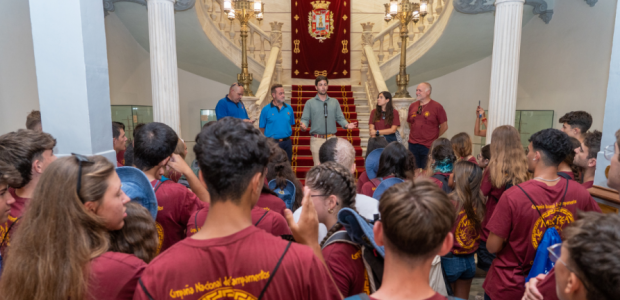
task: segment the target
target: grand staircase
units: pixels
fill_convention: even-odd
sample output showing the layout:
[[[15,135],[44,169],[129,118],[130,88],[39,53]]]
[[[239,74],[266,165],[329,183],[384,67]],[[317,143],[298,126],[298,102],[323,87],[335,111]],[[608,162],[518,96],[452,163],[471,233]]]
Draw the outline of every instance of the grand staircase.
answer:
[[[361,86],[339,85],[331,85],[328,89],[328,96],[335,98],[340,102],[342,111],[346,119],[350,122],[358,122],[359,128],[351,130],[347,130],[338,125],[337,137],[346,139],[354,146],[356,154],[356,161],[357,167],[355,177],[357,178],[364,170],[364,156],[368,137],[368,126],[369,110],[365,92]],[[293,137],[292,135],[293,148],[292,167],[298,178],[304,181],[306,174],[310,169],[314,165],[310,148],[310,137],[309,130],[302,132],[299,126],[305,103],[309,100],[316,96],[317,92],[314,85],[293,85],[284,87],[287,94],[287,100],[295,112],[296,124],[293,128]]]

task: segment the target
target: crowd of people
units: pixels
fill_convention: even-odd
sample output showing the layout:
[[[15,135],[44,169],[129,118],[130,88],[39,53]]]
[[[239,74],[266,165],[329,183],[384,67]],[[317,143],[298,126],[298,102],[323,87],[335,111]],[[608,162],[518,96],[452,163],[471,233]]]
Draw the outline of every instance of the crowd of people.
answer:
[[[420,83],[406,119],[412,129],[406,149],[397,133],[400,122],[389,92],[380,93],[369,121],[371,132],[365,159],[366,171],[356,179],[355,149],[346,139],[331,138],[337,122],[346,129],[357,126],[339,118],[337,100],[326,96],[327,78],[317,78],[317,102],[305,108],[300,124],[304,128],[323,108],[336,110],[328,127],[313,128],[315,164],[303,178],[296,178],[290,163],[290,126],[294,124],[280,84],[272,87],[273,102],[263,109],[275,116],[283,112],[281,120],[260,117],[260,130],[255,128],[240,100],[243,87],[235,83],[230,94],[218,103],[218,121],[206,123],[196,138],[194,166],[185,163],[186,145],[168,125],[156,122],[136,126],[128,143],[122,124],[112,123],[113,146],[121,158],[116,166],[103,156],[74,155],[56,158],[53,151],[57,141],[41,127],[41,114],[29,114],[26,128],[0,136],[0,299],[307,299],[440,300],[449,296],[467,300],[477,268],[487,272],[484,283],[485,299],[620,299],[620,215],[603,213],[587,189],[593,186],[597,155],[601,148],[601,132],[589,130],[593,120],[587,112],[571,112],[561,118],[562,129],[545,129],[533,134],[524,149],[519,132],[511,125],[500,126],[490,133],[493,141],[474,156],[471,137],[463,131],[449,139],[440,137],[448,129],[446,113],[438,102],[430,99],[431,84]],[[620,190],[620,129],[613,150],[604,152],[610,163],[608,186]],[[553,266],[549,271],[533,274],[539,258]],[[484,111],[478,108],[475,132],[481,135],[480,123],[485,124]],[[548,244],[548,236],[558,231],[561,242]]]

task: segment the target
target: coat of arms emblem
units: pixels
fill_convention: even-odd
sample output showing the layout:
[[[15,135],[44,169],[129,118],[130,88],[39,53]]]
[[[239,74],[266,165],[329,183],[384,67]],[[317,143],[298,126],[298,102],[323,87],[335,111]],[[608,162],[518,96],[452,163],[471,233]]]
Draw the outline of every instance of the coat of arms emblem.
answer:
[[[321,42],[326,39],[330,38],[330,36],[333,32],[334,28],[334,22],[333,13],[328,9],[331,2],[325,1],[315,1],[310,3],[313,7],[313,10],[309,14],[309,24],[308,26],[309,32],[312,37],[317,39]]]

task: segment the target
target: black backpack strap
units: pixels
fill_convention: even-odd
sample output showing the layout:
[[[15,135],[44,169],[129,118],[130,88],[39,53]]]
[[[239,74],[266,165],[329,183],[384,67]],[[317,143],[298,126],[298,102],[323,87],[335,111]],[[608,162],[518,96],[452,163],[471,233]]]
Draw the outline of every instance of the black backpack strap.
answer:
[[[198,230],[198,228],[197,217],[200,211],[201,210],[197,211],[194,218],[195,220],[195,228],[198,233],[199,228]]]
[[[562,172],[557,172],[557,175],[563,178],[568,180],[572,180],[572,179],[569,174]]]
[[[158,181],[158,183],[155,188],[154,191],[155,194],[161,186],[161,184],[162,186],[164,182]]]
[[[522,191],[528,198],[532,204],[536,209],[544,225],[548,228],[545,221],[544,220],[540,211],[535,203],[529,195],[525,191],[520,185],[516,185],[518,188],[522,190]]]
[[[280,265],[292,242],[289,241],[284,251],[274,269],[271,273],[271,275],[268,280],[266,284],[262,290],[258,298],[258,300],[261,300],[263,297],[267,289],[275,275]]]
[[[255,224],[255,226],[257,226],[267,214],[269,211],[266,210],[265,212],[261,217]]]
[[[144,292],[148,298],[148,299],[153,300],[155,299],[150,295],[150,294],[144,285],[140,277],[139,282],[139,284]]]

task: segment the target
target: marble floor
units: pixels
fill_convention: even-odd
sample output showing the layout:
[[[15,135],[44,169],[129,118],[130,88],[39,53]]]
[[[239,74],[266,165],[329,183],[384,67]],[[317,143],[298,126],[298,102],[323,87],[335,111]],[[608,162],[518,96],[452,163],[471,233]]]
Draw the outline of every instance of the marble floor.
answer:
[[[480,269],[476,269],[476,275],[473,280],[472,283],[468,300],[483,300],[484,298],[484,289],[483,291],[482,285],[485,279],[486,273],[486,272]]]

